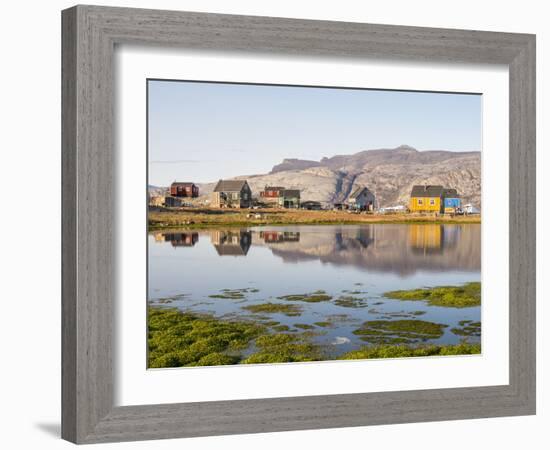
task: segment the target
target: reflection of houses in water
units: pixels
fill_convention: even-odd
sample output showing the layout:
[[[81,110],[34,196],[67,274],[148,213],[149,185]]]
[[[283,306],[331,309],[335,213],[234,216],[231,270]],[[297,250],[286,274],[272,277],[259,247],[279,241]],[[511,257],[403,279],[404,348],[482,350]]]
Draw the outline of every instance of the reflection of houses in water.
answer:
[[[358,228],[354,233],[350,234],[349,232],[344,233],[341,231],[335,233],[336,248],[339,250],[356,249],[366,249],[370,245],[375,242],[374,229],[373,227]]]
[[[263,239],[265,243],[271,243],[292,242],[299,242],[300,238],[300,232],[280,231],[260,231],[259,235],[261,239]]]
[[[160,242],[165,242],[165,237],[164,233],[154,233],[153,235],[155,242],[162,243]]]
[[[219,256],[224,256],[228,255],[235,256],[245,256],[250,248],[252,239],[252,235],[250,231],[242,230],[237,231],[213,231],[211,234],[211,240]]]
[[[457,225],[448,225],[444,226],[440,224],[411,224],[409,228],[408,238],[410,247],[416,252],[425,254],[442,252],[444,248],[456,246],[460,238],[461,227]]]
[[[436,253],[441,252],[444,246],[443,241],[443,226],[439,224],[413,224],[409,226],[408,233],[408,238],[409,244],[415,253]]]
[[[362,270],[385,272],[406,276],[422,271],[440,272],[456,270],[474,272],[479,272],[481,263],[481,226],[474,224],[465,225],[457,224],[434,225],[375,224],[356,226],[334,226],[320,227],[314,231],[301,231],[300,242],[292,245],[270,245],[271,252],[287,263],[316,260],[333,265],[353,266]]]
[[[189,247],[193,246],[198,242],[199,238],[199,234],[196,232],[188,233],[164,233],[163,235],[165,242],[170,242],[173,247]]]

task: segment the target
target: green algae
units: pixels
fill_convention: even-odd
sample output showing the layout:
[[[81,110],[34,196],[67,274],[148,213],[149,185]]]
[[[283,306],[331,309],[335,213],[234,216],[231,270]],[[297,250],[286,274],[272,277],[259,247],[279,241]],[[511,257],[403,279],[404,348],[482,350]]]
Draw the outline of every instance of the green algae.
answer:
[[[287,325],[281,324],[280,325],[276,325],[272,327],[272,329],[278,332],[289,331],[290,329],[291,328]]]
[[[429,345],[419,346],[397,345],[382,345],[363,347],[357,350],[351,351],[340,356],[336,359],[343,360],[383,358],[423,357],[432,356],[443,356],[462,355],[481,354],[481,344],[474,344],[462,343],[454,345]]]
[[[209,298],[218,299],[244,299],[245,297],[243,293],[225,293],[221,294],[215,294],[209,295]]]
[[[292,325],[297,328],[307,330],[313,329],[316,328],[312,325],[308,324],[299,323],[297,324]]]
[[[406,311],[400,311],[396,312],[386,312],[380,317],[384,319],[405,318],[413,318],[421,315],[426,314],[426,311],[414,311],[410,312]]]
[[[187,296],[189,294],[175,294],[177,295],[168,296],[155,299],[149,301],[150,304],[169,304],[175,301],[181,300]]]
[[[421,300],[425,301],[432,306],[438,306],[460,308],[479,306],[481,303],[481,282],[471,282],[460,286],[442,286],[430,288],[407,290],[402,290],[386,292],[384,296],[394,299],[410,301],[417,301]]]
[[[419,320],[410,320],[405,319],[401,320],[376,320],[364,322],[361,327],[352,332],[360,337],[360,339],[371,344],[409,344],[430,339],[436,339],[442,336],[447,325]]]
[[[481,337],[481,322],[465,321],[460,321],[459,323],[460,327],[451,328],[451,332],[456,335],[466,337]]]
[[[348,308],[361,308],[368,307],[367,300],[363,298],[350,295],[344,295],[333,301],[333,303],[338,306]]]
[[[333,323],[329,321],[320,321],[318,322],[314,322],[314,326],[315,325],[319,327],[329,327],[333,325]]]
[[[290,317],[294,316],[298,316],[302,314],[302,309],[300,306],[292,304],[284,304],[267,302],[267,303],[248,305],[241,308],[249,311],[253,313],[280,313]]]
[[[332,296],[328,295],[324,290],[319,290],[312,293],[300,294],[294,294],[276,297],[281,300],[294,301],[300,301],[304,302],[313,303],[322,302],[332,300]]]
[[[251,322],[239,321],[226,321],[217,319],[211,316],[185,312],[170,308],[148,308],[148,367],[152,368],[228,364],[235,364],[241,360],[238,351],[248,347],[253,340],[265,332],[265,327]]]
[[[273,334],[265,323],[237,318],[227,319],[216,317],[212,315],[187,312],[163,306],[150,307],[148,309],[148,367],[153,368],[191,366],[207,366],[261,363],[277,363],[339,359],[355,359],[466,354],[480,353],[480,345],[464,342],[459,345],[431,345],[417,346],[416,341],[438,336],[446,326],[417,320],[385,322],[386,325],[380,325],[379,321],[366,322],[354,333],[374,345],[362,348],[337,357],[330,355],[329,346],[314,343],[312,338],[327,333],[307,324],[297,324],[293,326],[308,330],[300,333],[279,322],[269,321]],[[315,323],[316,326],[332,326],[335,319],[350,320],[351,316],[337,315],[331,319]],[[462,321],[458,323],[463,327],[475,327],[480,322]],[[401,345],[380,345],[389,343]],[[254,353],[248,354],[251,349]]]
[[[322,354],[321,347],[312,343],[309,335],[301,334],[278,334],[262,335],[256,339],[255,344],[259,351],[247,357],[241,362],[246,364],[271,363],[315,361],[324,359]]]
[[[232,289],[224,288],[226,289],[221,289],[219,294],[215,294],[209,295],[209,298],[218,299],[229,299],[236,300],[245,298],[246,294],[259,292],[259,289],[255,288],[242,288]]]

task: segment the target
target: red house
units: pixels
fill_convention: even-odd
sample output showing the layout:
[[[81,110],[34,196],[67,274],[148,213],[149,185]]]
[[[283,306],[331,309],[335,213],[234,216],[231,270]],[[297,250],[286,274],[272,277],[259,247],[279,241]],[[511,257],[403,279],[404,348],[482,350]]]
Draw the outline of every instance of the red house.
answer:
[[[270,199],[276,200],[281,196],[281,192],[286,188],[279,186],[265,186],[264,190],[260,192],[260,197],[265,199],[266,200],[272,200]]]
[[[170,189],[170,195],[176,197],[189,197],[194,198],[199,196],[199,190],[198,186],[193,183],[189,182],[172,182]]]

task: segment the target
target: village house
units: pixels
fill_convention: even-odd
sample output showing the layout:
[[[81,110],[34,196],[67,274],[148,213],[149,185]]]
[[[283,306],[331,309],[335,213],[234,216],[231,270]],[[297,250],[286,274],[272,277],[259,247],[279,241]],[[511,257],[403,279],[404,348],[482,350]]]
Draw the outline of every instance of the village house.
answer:
[[[456,189],[445,189],[443,194],[444,198],[444,213],[449,214],[453,214],[457,212],[461,209],[461,200],[458,194]]]
[[[281,193],[285,188],[281,186],[267,186],[266,184],[263,191],[260,191],[260,197],[261,201],[265,203],[278,204],[279,202],[279,198]]]
[[[186,197],[195,198],[199,196],[199,190],[198,186],[191,182],[172,182],[170,189],[170,195],[174,197]]]
[[[300,208],[300,190],[294,189],[285,189],[281,191],[279,199],[279,206],[286,208]]]
[[[457,213],[461,207],[461,199],[456,189],[450,188],[445,188],[439,185],[416,185],[412,188],[409,208],[411,212],[421,212],[450,213]]]
[[[215,187],[211,197],[211,206],[219,208],[225,207],[232,208],[248,208],[252,206],[252,192],[246,180],[219,180]]]
[[[363,211],[374,211],[376,206],[376,202],[374,194],[366,187],[361,186],[356,188],[348,198],[346,202],[347,206],[352,209]]]
[[[287,189],[281,186],[265,186],[264,190],[260,192],[260,198],[262,202],[284,208],[300,208],[300,190],[294,189]]]
[[[310,210],[321,210],[322,208],[322,206],[320,202],[316,201],[305,201],[301,203],[301,209]]]
[[[166,196],[165,198],[164,196],[164,206],[169,207],[181,207],[183,204],[182,198],[170,196]]]
[[[416,185],[412,188],[409,208],[411,212],[429,212],[442,213],[444,212],[443,205],[443,198],[444,190],[443,186],[437,185]]]

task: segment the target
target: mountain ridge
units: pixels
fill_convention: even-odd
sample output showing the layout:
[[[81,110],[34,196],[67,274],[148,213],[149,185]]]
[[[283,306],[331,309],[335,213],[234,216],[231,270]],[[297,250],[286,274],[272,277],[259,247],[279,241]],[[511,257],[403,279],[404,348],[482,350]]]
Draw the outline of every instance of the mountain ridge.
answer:
[[[481,208],[481,153],[477,151],[454,152],[442,150],[419,151],[407,144],[391,149],[373,149],[347,154],[325,157],[318,161],[295,158],[285,158],[281,163],[274,165],[270,173],[233,177],[235,179],[247,179],[254,195],[258,195],[265,185],[274,185],[301,190],[301,199],[319,201],[326,204],[343,203],[357,186],[366,186],[374,193],[380,207],[389,206],[398,204],[407,205],[412,187],[416,184],[441,185],[457,189],[465,203],[471,203]],[[199,184],[201,195],[208,195],[212,190],[216,182]]]

